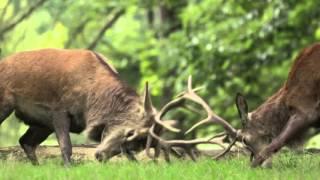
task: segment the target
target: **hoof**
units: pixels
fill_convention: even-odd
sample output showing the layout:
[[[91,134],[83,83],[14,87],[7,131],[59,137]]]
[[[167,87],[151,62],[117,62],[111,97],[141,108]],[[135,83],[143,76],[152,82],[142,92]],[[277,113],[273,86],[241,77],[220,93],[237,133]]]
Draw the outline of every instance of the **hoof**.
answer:
[[[259,166],[263,163],[265,159],[260,156],[259,156],[255,158],[254,159],[251,164],[251,167],[255,168]]]

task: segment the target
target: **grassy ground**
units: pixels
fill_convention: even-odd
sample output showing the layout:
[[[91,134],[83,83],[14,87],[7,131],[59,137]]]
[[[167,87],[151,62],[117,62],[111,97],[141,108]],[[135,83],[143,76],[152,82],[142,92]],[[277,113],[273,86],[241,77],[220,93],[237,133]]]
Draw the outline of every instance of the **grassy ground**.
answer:
[[[169,164],[162,162],[156,164],[152,162],[143,162],[137,163],[125,161],[121,162],[112,162],[103,164],[95,162],[85,162],[77,163],[70,168],[64,168],[61,164],[61,159],[54,159],[42,161],[40,166],[33,166],[27,162],[20,162],[0,161],[0,179],[12,179],[16,180],[21,179],[102,179],[149,179],[147,180],[158,179],[164,180],[169,179],[180,179],[178,180],[193,179],[201,180],[204,179],[260,179],[316,179],[320,179],[320,172],[319,168],[320,160],[320,156],[316,155],[296,155],[287,153],[279,156],[275,159],[272,169],[251,169],[248,164],[248,159],[244,157],[218,161],[218,162],[207,159],[202,159],[195,163],[190,161],[176,161]]]

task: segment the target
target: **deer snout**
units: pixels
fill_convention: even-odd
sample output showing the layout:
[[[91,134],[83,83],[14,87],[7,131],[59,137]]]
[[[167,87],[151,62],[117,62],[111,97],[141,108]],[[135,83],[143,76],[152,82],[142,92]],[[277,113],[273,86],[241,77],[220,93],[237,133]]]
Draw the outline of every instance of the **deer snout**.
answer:
[[[97,150],[95,153],[95,158],[100,162],[106,161],[117,155],[121,153],[121,151],[120,150],[104,151]]]
[[[100,162],[108,161],[110,159],[116,155],[120,153],[118,151],[116,152],[117,151],[109,152],[105,152],[97,151],[95,154],[95,158]]]
[[[102,153],[98,151],[96,153],[95,151],[95,155],[96,161],[97,159],[100,163],[101,162],[105,159],[103,153]]]

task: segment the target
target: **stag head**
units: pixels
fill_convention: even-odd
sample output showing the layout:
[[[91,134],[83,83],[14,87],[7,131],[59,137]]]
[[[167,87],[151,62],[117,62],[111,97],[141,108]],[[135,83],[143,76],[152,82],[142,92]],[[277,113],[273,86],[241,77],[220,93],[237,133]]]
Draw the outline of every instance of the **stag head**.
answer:
[[[258,108],[255,111],[248,113],[248,106],[246,101],[244,97],[239,92],[236,97],[236,104],[242,124],[243,128],[241,130],[242,142],[245,146],[251,153],[251,162],[257,157],[258,153],[262,151],[267,145],[271,143],[272,139],[278,134],[279,134],[281,130],[280,126],[274,126],[274,123],[283,124],[283,121],[289,118],[288,114],[288,110],[283,104],[281,100],[277,94],[264,103]],[[270,159],[264,163],[263,166],[269,166],[272,159]],[[281,94],[281,90],[277,93]]]
[[[111,130],[106,126],[103,131],[101,137],[101,144],[97,148],[95,155],[97,160],[101,161],[103,160],[107,160],[118,154],[122,153],[130,159],[135,159],[132,152],[135,151],[135,152],[140,151],[145,148],[150,128],[154,122],[155,122],[161,125],[160,131],[163,127],[170,130],[174,132],[178,132],[179,130],[168,125],[158,120],[158,114],[156,108],[153,106],[149,90],[148,81],[145,86],[144,94],[134,102],[127,112],[117,115],[117,118],[122,119],[121,123],[117,125],[113,125]]]
[[[131,151],[137,151],[142,150],[146,142],[148,131],[154,120],[156,113],[156,109],[153,107],[148,87],[148,83],[146,83],[144,94],[137,100],[127,112],[120,115],[116,118],[126,119],[121,124],[112,126],[114,129],[107,129],[107,126],[103,131],[101,137],[101,143],[98,147],[95,155],[98,160],[107,160],[114,156],[118,154],[123,153],[127,155],[132,154]]]

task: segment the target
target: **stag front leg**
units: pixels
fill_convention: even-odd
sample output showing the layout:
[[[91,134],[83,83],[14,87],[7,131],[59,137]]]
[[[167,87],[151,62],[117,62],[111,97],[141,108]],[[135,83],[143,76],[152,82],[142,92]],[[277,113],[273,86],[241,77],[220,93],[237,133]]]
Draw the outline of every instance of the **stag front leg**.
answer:
[[[128,159],[129,160],[135,162],[137,162],[138,161],[135,156],[133,152],[131,151],[127,151],[125,154],[125,155]]]
[[[255,158],[252,163],[252,167],[256,167],[260,165],[267,159],[271,157],[273,153],[275,153],[281,149],[291,137],[293,137],[296,133],[305,128],[310,124],[312,120],[306,116],[302,114],[295,114],[290,117],[290,118],[282,132],[281,132],[279,136],[272,140],[272,142],[258,154]]]
[[[170,155],[170,147],[163,147],[162,150],[163,148],[164,158],[167,163],[169,163],[171,162]]]
[[[53,122],[54,128],[59,145],[61,151],[65,166],[67,167],[70,166],[71,163],[72,147],[69,133],[70,125],[70,120],[67,115],[68,114],[61,112],[57,112],[59,113],[55,113],[53,117]]]
[[[137,162],[137,160],[134,153],[131,151],[125,148],[122,148],[121,146],[121,150],[124,155],[128,158],[128,160],[132,161]]]

